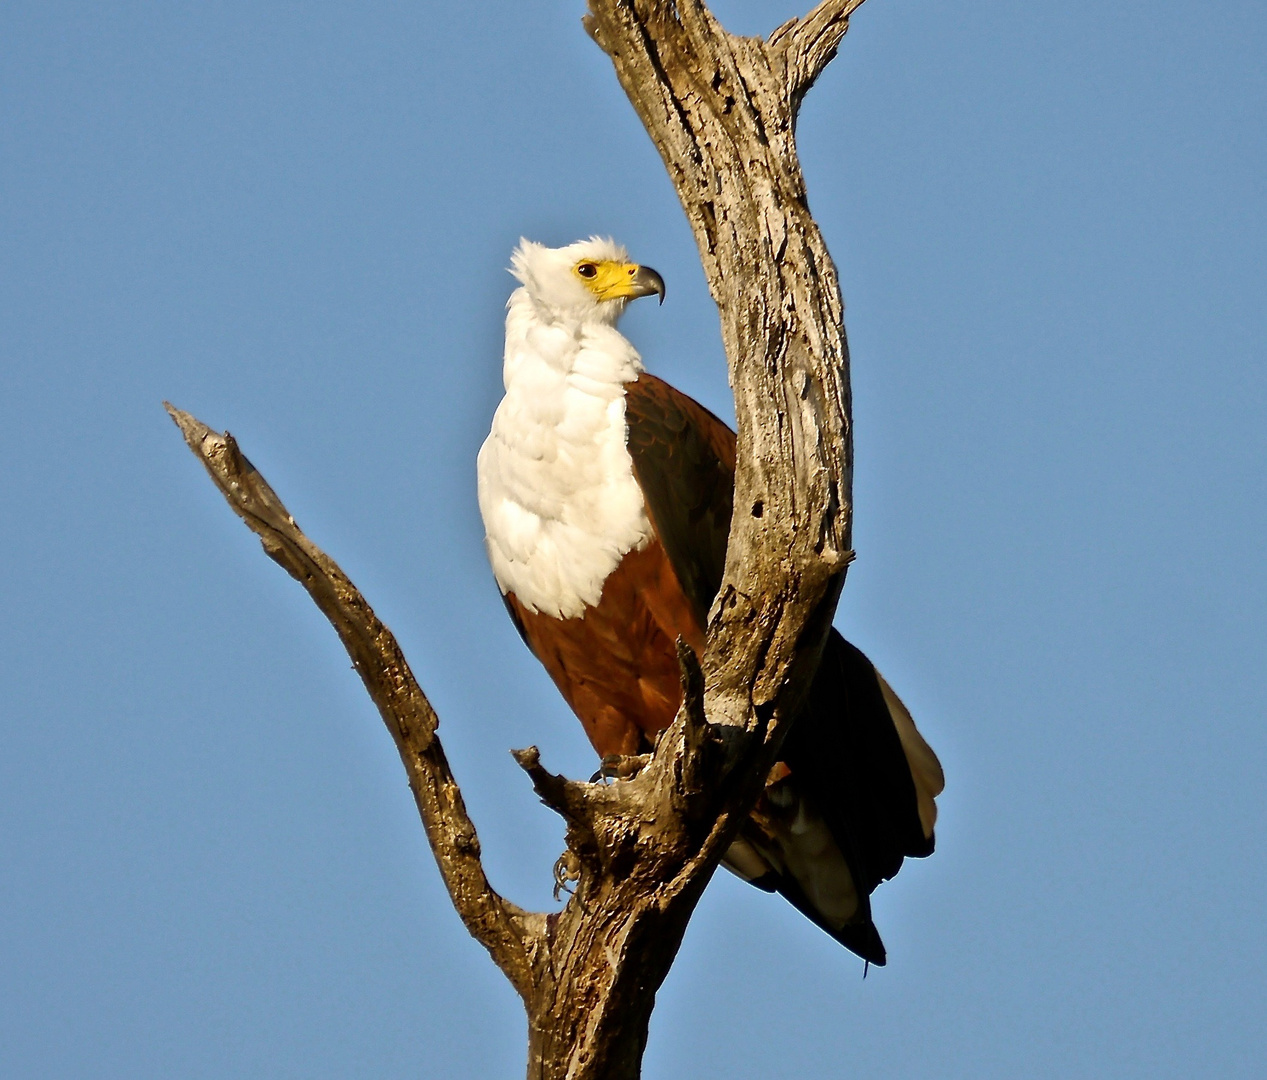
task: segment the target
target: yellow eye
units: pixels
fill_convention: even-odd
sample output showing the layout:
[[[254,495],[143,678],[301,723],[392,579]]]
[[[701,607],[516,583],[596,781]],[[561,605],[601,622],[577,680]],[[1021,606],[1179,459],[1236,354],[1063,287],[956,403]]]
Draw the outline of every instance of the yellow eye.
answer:
[[[582,277],[588,279],[593,279],[597,273],[597,268],[594,263],[584,262],[577,265],[576,269],[576,273]]]

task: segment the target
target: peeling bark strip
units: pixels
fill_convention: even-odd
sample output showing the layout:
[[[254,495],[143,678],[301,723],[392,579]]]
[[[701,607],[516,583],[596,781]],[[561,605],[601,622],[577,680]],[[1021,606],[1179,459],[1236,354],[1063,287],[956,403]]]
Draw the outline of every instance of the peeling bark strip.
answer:
[[[850,558],[852,456],[847,347],[836,271],[810,212],[795,146],[796,113],[806,91],[833,57],[860,0],[825,0],[806,17],[783,24],[767,40],[729,36],[699,0],[590,0],[584,26],[612,59],[617,75],[663,158],[692,227],[720,318],[738,417],[737,509],[731,530],[724,583],[711,612],[703,662],[679,642],[684,704],[640,773],[611,785],[578,783],[546,771],[535,748],[515,753],[541,798],[567,821],[567,852],[559,861],[575,891],[561,911],[548,915],[523,911],[494,892],[483,871],[478,841],[437,736],[438,720],[393,637],[339,567],[307,538],[233,440],[169,405],[168,411],[232,508],[260,538],[266,552],[302,584],[336,629],[399,750],[438,866],[459,916],[524,999],[529,1021],[528,1080],[637,1080],[656,992],[668,971],[699,896],[755,799],[812,676]]]

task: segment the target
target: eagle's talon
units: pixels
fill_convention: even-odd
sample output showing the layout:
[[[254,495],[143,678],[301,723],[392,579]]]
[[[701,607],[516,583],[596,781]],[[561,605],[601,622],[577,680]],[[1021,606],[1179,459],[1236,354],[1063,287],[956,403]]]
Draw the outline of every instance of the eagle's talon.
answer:
[[[574,889],[568,887],[580,879],[580,861],[578,856],[569,848],[559,858],[554,865],[553,872],[554,881],[553,896],[555,901],[560,901],[563,891],[573,895]]]
[[[591,778],[591,783],[633,779],[651,760],[653,754],[647,753],[638,755],[623,755],[617,754],[605,755],[600,762],[600,768]]]

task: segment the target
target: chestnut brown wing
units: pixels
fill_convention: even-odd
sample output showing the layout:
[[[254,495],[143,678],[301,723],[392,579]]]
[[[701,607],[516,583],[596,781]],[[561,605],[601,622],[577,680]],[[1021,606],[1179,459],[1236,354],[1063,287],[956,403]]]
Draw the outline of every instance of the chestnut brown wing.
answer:
[[[652,524],[701,627],[706,626],[708,611],[722,581],[732,511],[736,437],[729,427],[710,411],[656,377],[645,373],[626,385],[627,444]]]

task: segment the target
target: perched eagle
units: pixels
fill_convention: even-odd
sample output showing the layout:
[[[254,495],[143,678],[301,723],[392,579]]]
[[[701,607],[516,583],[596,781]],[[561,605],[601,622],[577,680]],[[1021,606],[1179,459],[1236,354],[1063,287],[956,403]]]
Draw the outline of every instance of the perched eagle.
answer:
[[[722,580],[732,507],[736,438],[710,411],[645,371],[638,353],[615,326],[630,299],[665,293],[658,273],[633,263],[616,243],[596,237],[555,250],[524,240],[513,254],[511,271],[521,284],[508,300],[503,396],[478,457],[478,494],[492,569],[514,623],[580,720],[600,757],[643,753],[677,713],[681,695],[675,644],[679,635],[702,655],[708,611]],[[805,707],[793,723],[759,802],[723,861],[729,869],[762,889],[779,892],[832,937],[873,964],[885,964],[885,949],[871,918],[869,894],[899,870],[904,857],[930,855],[942,769],[899,698],[862,653],[832,629]]]

